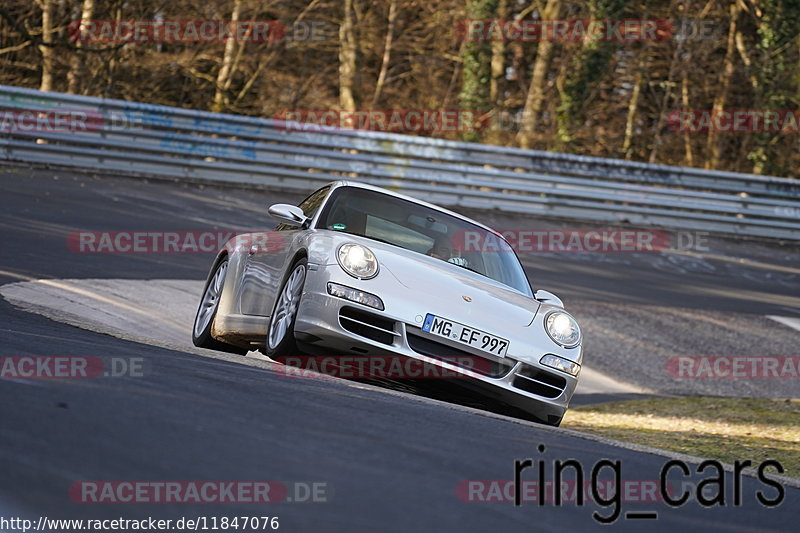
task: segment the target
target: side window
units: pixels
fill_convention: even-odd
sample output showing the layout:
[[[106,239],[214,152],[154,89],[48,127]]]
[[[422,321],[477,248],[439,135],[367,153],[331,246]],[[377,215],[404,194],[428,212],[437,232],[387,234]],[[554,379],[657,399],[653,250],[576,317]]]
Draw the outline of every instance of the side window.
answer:
[[[312,218],[323,202],[330,188],[328,185],[316,191],[309,196],[298,205],[307,217]],[[276,231],[285,231],[294,229],[298,229],[296,227],[284,224],[280,224],[276,227]]]

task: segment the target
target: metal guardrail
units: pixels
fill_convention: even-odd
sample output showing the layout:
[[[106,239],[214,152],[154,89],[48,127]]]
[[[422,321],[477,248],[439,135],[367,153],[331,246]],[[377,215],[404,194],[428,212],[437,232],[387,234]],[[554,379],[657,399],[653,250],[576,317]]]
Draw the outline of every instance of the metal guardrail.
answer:
[[[301,131],[284,121],[221,114],[154,105],[0,86],[0,111],[78,111],[101,119],[102,123],[83,132],[47,131],[46,125],[28,131],[0,124],[0,149],[4,160],[57,164],[116,173],[247,183],[292,190],[309,190],[324,182],[349,177],[426,198],[442,205],[472,207],[563,218],[656,226],[751,236],[800,240],[800,180],[705,170],[502,147],[386,133],[347,130]]]

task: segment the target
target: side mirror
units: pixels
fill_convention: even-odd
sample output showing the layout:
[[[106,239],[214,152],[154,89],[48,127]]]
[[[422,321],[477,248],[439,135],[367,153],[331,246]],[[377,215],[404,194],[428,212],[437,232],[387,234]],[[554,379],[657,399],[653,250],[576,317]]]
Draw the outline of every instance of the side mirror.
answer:
[[[300,208],[296,206],[288,204],[275,204],[269,207],[268,212],[271,216],[280,222],[292,226],[299,227],[306,223],[308,219]]]
[[[537,290],[534,294],[534,298],[538,301],[560,307],[564,307],[562,300],[552,293],[548,291],[544,290]]]

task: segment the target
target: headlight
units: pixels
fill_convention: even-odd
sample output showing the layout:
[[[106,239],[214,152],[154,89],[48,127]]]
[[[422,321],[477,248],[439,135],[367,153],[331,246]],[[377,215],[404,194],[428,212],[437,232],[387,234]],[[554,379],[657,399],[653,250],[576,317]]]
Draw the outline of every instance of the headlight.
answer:
[[[346,243],[341,245],[338,251],[337,258],[340,265],[349,275],[359,279],[369,279],[378,274],[378,262],[371,250],[361,245],[354,243]]]
[[[581,334],[579,326],[573,317],[567,313],[562,311],[554,311],[545,316],[545,329],[550,337],[557,344],[566,348],[571,348],[577,346],[581,341]]]

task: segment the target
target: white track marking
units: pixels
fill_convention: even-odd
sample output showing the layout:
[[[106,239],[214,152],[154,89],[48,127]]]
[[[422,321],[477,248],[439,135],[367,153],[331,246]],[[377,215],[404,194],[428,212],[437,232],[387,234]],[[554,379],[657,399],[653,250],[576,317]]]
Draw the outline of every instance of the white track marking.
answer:
[[[772,315],[768,315],[767,318],[775,321],[785,325],[796,330],[800,331],[800,318],[789,317],[785,317]]]

